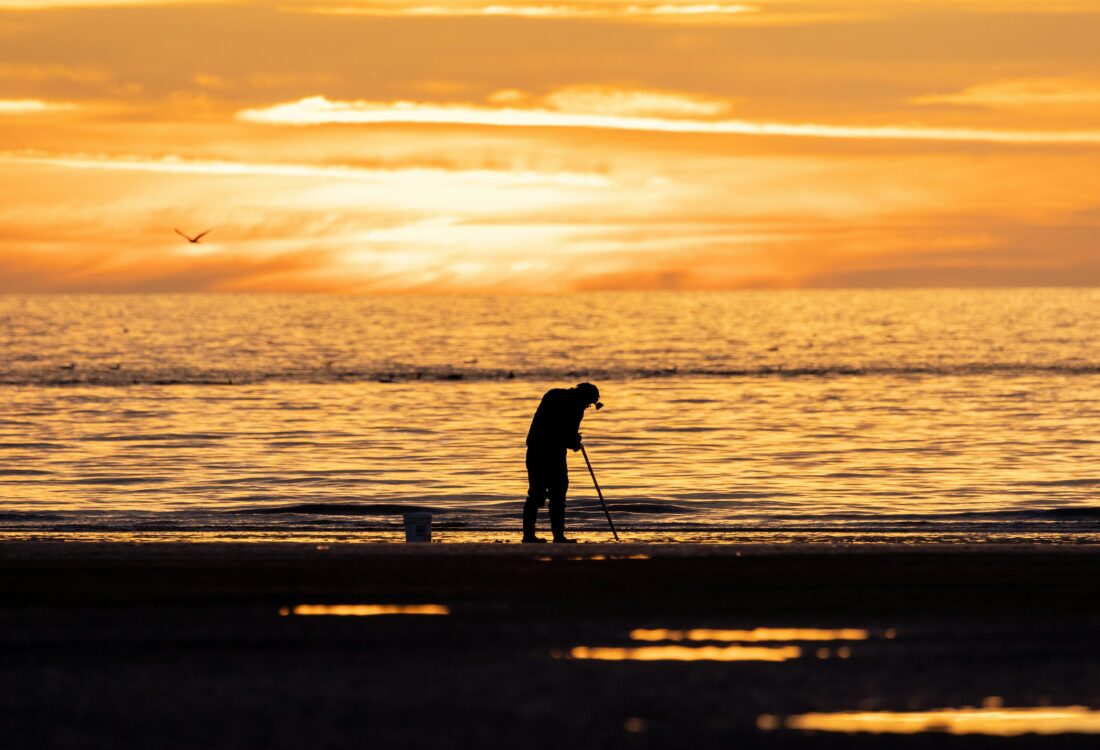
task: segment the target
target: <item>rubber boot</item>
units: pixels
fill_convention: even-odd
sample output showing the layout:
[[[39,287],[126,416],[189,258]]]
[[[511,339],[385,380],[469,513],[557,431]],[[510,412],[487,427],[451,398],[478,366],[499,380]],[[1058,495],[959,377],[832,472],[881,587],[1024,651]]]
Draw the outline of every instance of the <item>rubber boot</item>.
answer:
[[[569,539],[565,537],[565,505],[564,500],[557,502],[551,500],[549,506],[549,513],[554,543],[575,543],[575,540]]]
[[[545,540],[536,536],[536,525],[538,510],[537,506],[531,507],[525,505],[523,513],[523,543],[545,543]]]

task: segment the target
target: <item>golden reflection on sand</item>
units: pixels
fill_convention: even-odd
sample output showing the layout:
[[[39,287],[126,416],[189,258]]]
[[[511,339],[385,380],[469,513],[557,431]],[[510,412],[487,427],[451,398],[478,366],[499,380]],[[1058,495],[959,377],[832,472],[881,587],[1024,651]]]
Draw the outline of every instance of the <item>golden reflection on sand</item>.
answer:
[[[594,554],[596,555],[586,556],[581,555],[575,556],[571,556],[564,558],[568,561],[595,561],[618,560],[647,560],[652,559],[650,555],[643,554],[623,555],[612,555]],[[545,558],[535,558],[540,560]]]
[[[363,604],[353,605],[302,604],[289,608],[280,608],[280,615],[285,616],[293,615],[300,616],[368,616],[391,615],[450,615],[450,609],[443,605],[432,604],[414,605],[367,605]]]
[[[602,561],[613,560],[617,561],[622,560],[647,560],[652,559],[650,555],[644,554],[620,555],[610,555],[597,554],[589,556],[577,555],[560,558],[556,558],[549,556],[539,556],[535,558],[536,561],[545,562],[553,561],[556,559],[568,561]]]
[[[636,629],[630,632],[631,640],[644,641],[661,641],[665,640],[680,641],[725,641],[748,642],[795,641],[867,640],[870,636],[869,631],[864,629],[816,629],[794,628],[755,628],[750,630],[724,629],[698,629],[680,630],[658,629]]]
[[[817,731],[911,734],[926,732],[940,732],[957,735],[972,734],[1003,736],[1070,734],[1100,734],[1100,712],[1081,706],[1038,708],[978,708],[944,709],[921,712],[872,712],[814,713],[788,717],[782,724],[789,729]],[[765,730],[779,729],[780,725],[779,717],[763,714],[757,721],[758,728]]]
[[[630,648],[606,647],[587,647],[581,646],[571,649],[568,656],[574,659],[613,661],[750,661],[781,662],[801,657],[801,649],[793,646],[775,647],[748,647],[736,646],[718,647],[714,646],[694,647],[668,645]]]

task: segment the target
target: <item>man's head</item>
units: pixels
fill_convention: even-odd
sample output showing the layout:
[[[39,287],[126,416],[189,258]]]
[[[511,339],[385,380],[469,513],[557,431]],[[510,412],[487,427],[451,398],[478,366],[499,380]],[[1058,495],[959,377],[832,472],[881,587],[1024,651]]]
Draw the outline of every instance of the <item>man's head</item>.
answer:
[[[583,382],[574,387],[574,389],[586,407],[591,404],[594,404],[597,410],[601,409],[603,405],[599,400],[600,396],[598,388],[594,385],[587,382]]]

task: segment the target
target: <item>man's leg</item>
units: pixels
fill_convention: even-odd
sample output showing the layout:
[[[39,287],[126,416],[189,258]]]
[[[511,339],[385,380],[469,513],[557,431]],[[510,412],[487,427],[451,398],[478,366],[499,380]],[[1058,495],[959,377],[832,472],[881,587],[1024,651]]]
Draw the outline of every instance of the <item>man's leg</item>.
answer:
[[[551,496],[549,503],[549,512],[551,528],[555,542],[560,542],[565,540],[565,500],[563,496]]]
[[[535,501],[529,496],[524,506],[523,513],[523,541],[540,541],[536,535],[537,515],[539,509],[545,501]]]
[[[560,455],[555,454],[548,463],[546,475],[549,494],[549,512],[554,541],[558,543],[572,541],[565,538],[565,507],[568,484],[568,475],[565,450]]]
[[[538,510],[544,505],[547,497],[547,491],[543,467],[537,456],[528,450],[526,462],[529,484],[528,492],[523,511],[523,541],[528,542],[543,541],[536,536],[536,527]]]

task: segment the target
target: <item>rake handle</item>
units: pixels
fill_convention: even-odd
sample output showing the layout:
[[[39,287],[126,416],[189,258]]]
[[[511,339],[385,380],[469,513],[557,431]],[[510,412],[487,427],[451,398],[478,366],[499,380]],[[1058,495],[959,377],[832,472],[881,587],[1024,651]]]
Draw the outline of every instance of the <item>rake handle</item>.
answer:
[[[609,512],[597,480],[594,471],[583,444],[581,444],[581,451],[592,479],[600,501],[601,505],[606,516],[616,542],[618,542],[619,538],[614,526]]]

